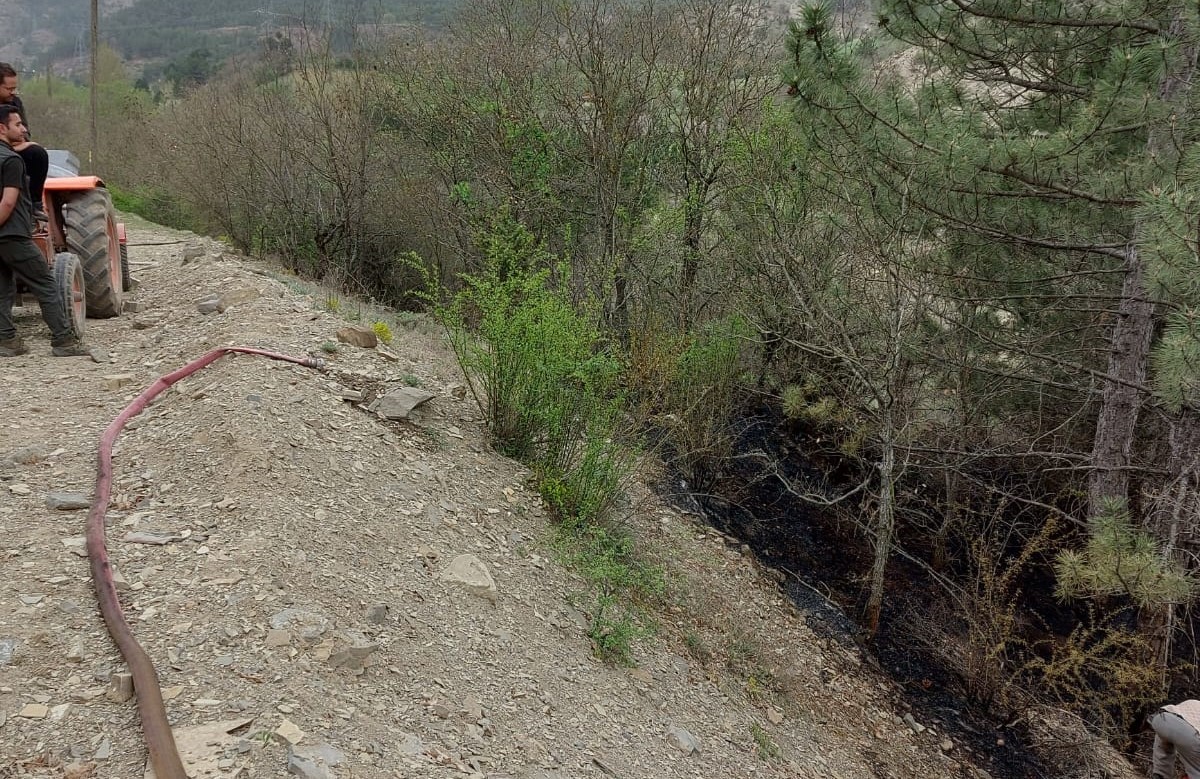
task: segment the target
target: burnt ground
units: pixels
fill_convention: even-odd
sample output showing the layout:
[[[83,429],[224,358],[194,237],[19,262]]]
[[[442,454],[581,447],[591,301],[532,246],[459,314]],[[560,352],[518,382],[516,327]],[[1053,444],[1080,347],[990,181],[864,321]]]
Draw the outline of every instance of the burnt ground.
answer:
[[[889,588],[877,636],[870,640],[855,618],[861,611],[865,574],[870,568],[871,552],[866,536],[852,524],[797,498],[787,490],[783,478],[793,484],[824,485],[829,495],[855,484],[854,474],[838,471],[835,461],[818,462],[804,451],[804,437],[788,429],[778,413],[762,407],[740,420],[734,456],[726,470],[701,492],[688,490],[677,476],[663,491],[687,496],[686,502],[698,507],[710,524],[748,544],[762,563],[785,574],[781,586],[815,633],[846,646],[852,646],[897,683],[917,722],[931,724],[972,750],[980,766],[1003,779],[1029,779],[1055,775],[1031,752],[1020,733],[972,705],[955,673],[937,657],[911,640],[910,619],[946,612],[950,609],[925,571],[894,554],[889,564]],[[1065,614],[1050,615],[1054,622],[1064,622]]]

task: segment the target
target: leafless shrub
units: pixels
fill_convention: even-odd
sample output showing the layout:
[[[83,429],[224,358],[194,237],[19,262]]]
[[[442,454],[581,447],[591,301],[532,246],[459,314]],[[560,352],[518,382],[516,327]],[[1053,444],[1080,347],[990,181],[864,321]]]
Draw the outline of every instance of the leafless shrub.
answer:
[[[1130,765],[1127,759],[1103,737],[1092,731],[1082,717],[1065,709],[1046,705],[1034,705],[1022,713],[1020,723],[1029,740],[1030,748],[1049,769],[1051,774],[1062,779],[1133,779],[1140,776]]]

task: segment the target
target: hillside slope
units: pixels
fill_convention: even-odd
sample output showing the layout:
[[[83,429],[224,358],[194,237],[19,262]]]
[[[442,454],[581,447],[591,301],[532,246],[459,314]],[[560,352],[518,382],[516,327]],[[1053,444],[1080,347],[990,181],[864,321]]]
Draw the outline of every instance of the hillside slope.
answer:
[[[659,634],[637,648],[637,668],[613,668],[594,658],[588,638],[585,585],[547,549],[547,518],[521,466],[489,450],[477,409],[454,390],[463,381],[435,329],[414,327],[384,351],[342,347],[325,373],[248,357],[226,358],[167,392],[118,440],[108,538],[130,620],[159,669],[175,731],[194,745],[195,776],[478,777],[542,779],[577,777],[823,777],[832,779],[980,777],[962,746],[904,723],[894,687],[849,650],[812,634],[763,572],[738,548],[636,486],[630,497],[629,526],[669,575]],[[85,512],[47,508],[51,493],[91,493],[98,433],[145,385],[215,346],[237,344],[314,355],[346,323],[300,289],[207,240],[143,223],[131,224],[132,255],[142,286],[130,296],[137,313],[91,323],[90,341],[108,351],[112,363],[50,359],[44,327],[32,308],[20,309],[18,324],[34,353],[0,365],[0,776],[141,777],[145,759],[134,703],[119,693],[122,664],[97,614],[79,544]],[[386,423],[347,398],[416,383],[436,394],[414,422]],[[445,578],[450,562],[467,553],[482,559],[498,585],[492,599]],[[201,314],[196,301],[213,292],[242,299],[222,313]]]

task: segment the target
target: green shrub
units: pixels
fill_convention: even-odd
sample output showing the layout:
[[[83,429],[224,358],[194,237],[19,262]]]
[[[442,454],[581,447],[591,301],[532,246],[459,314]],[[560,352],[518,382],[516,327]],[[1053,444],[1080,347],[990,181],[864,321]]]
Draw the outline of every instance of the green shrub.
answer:
[[[597,598],[597,603],[588,632],[596,655],[606,662],[628,666],[633,665],[632,649],[634,641],[646,635],[647,631],[636,617],[623,608],[621,601],[616,596],[600,594]]]
[[[620,365],[608,352],[589,309],[579,310],[555,280],[569,275],[523,226],[502,216],[483,239],[484,263],[479,273],[464,276],[464,288],[440,314],[449,328],[454,349],[487,421],[489,433],[498,451],[528,463],[538,477],[544,496],[564,517],[592,522],[608,509],[632,463],[617,433],[623,402],[619,393]]]
[[[1101,599],[1111,596],[1127,596],[1145,608],[1164,603],[1190,603],[1196,597],[1197,581],[1186,570],[1166,557],[1152,536],[1134,525],[1127,508],[1122,501],[1112,501],[1092,520],[1087,544],[1082,551],[1069,550],[1060,553],[1056,562],[1057,592],[1060,598],[1068,599],[1088,596]]]
[[[621,427],[625,410],[619,362],[610,354],[597,326],[593,309],[575,306],[567,290],[569,273],[525,227],[502,214],[482,238],[484,262],[479,272],[464,276],[464,287],[438,314],[447,326],[456,355],[485,418],[492,441],[499,451],[529,464],[541,494],[558,517],[555,544],[561,557],[588,580],[596,596],[589,633],[598,655],[611,662],[629,663],[631,642],[651,630],[640,602],[663,591],[661,572],[639,560],[631,538],[608,521],[613,505],[633,467],[634,454],[624,443]]]
[[[781,749],[766,730],[756,723],[751,723],[750,732],[756,746],[758,755],[763,761],[769,761],[780,757],[781,753]]]
[[[568,520],[558,526],[554,543],[560,558],[584,577],[592,587],[596,597],[588,633],[597,655],[606,661],[624,665],[630,665],[632,644],[636,640],[653,633],[653,625],[643,604],[660,596],[665,591],[665,582],[661,569],[648,564],[639,557],[633,540],[628,534],[613,526]]]
[[[385,321],[375,321],[372,325],[372,329],[375,333],[379,341],[389,346],[393,340],[393,334],[389,325]]]
[[[583,575],[593,585],[606,593],[626,592],[643,600],[660,595],[666,588],[661,570],[642,561],[637,554],[634,542],[630,535],[615,526],[576,522],[562,522],[555,542],[557,550],[564,560]]]
[[[678,466],[694,485],[701,487],[729,455],[732,440],[730,422],[735,409],[736,389],[741,378],[740,358],[750,330],[739,317],[711,322],[694,334],[679,356],[673,372],[667,407],[673,421],[670,438],[676,452]]]

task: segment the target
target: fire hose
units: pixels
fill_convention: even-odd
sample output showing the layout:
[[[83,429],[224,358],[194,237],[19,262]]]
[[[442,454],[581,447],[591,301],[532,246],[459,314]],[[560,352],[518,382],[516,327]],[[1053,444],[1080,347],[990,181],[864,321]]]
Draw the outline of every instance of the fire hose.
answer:
[[[106,543],[105,519],[112,486],[112,448],[117,437],[129,420],[140,413],[156,397],[177,382],[211,364],[226,354],[238,353],[255,355],[318,369],[325,367],[322,359],[302,358],[246,347],[221,347],[158,379],[138,396],[108,425],[100,439],[95,494],[87,520],[86,540],[91,572],[101,612],[109,632],[129,667],[132,676],[145,742],[157,779],[187,779],[168,719],[159,681],[152,661],[135,637],[125,617],[118,597]]]

